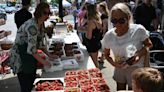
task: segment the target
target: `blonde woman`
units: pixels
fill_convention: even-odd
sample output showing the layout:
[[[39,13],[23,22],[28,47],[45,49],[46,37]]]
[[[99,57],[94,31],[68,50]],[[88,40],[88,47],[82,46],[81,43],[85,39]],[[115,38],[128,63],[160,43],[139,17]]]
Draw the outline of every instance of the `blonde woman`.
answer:
[[[103,37],[108,30],[108,22],[109,12],[106,2],[103,2],[98,5],[98,9],[100,13],[102,22],[102,39]],[[101,60],[97,60],[101,63],[103,63],[104,59],[104,54],[102,50],[102,54],[101,57],[98,58]]]
[[[128,89],[132,90],[131,79],[131,75],[132,71],[140,67],[149,66],[149,65],[148,61],[144,61],[144,58],[146,54],[147,54],[150,47],[152,47],[152,44],[149,38],[149,35],[147,30],[141,25],[133,24],[132,15],[128,7],[123,3],[116,3],[112,8],[110,12],[110,20],[113,24],[114,28],[113,28],[106,33],[102,41],[102,44],[104,48],[104,53],[107,60],[111,65],[115,67],[114,73],[113,77],[116,82],[117,86],[117,90],[126,90],[126,85],[128,85]],[[113,52],[114,56],[114,58],[112,58],[111,54],[111,50]],[[128,63],[124,62],[127,61],[129,58],[131,58]]]
[[[103,37],[104,35],[108,30],[108,23],[109,11],[106,3],[105,2],[101,2],[103,3],[100,3],[98,9],[101,15],[102,25]]]

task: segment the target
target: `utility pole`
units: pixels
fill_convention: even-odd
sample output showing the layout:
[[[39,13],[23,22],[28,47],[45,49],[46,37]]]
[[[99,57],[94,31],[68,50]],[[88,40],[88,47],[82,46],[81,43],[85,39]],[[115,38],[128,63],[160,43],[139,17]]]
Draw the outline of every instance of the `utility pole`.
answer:
[[[59,0],[59,17],[61,18],[61,22],[63,22],[63,16],[64,18],[63,13],[63,8],[62,1],[64,0]]]

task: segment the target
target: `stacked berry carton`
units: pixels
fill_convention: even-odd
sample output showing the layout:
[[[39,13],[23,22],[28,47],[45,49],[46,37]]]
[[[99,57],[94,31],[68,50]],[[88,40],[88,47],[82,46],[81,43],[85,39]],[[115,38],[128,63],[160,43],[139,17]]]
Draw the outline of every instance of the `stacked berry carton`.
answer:
[[[86,70],[68,71],[65,74],[64,83],[65,81],[65,92],[68,92],[72,89],[70,88],[74,89],[77,88],[75,89],[80,89],[80,91],[81,92],[110,92],[110,88],[107,85],[104,79],[100,70],[96,68],[92,69]],[[79,91],[73,91],[75,92],[79,92]]]

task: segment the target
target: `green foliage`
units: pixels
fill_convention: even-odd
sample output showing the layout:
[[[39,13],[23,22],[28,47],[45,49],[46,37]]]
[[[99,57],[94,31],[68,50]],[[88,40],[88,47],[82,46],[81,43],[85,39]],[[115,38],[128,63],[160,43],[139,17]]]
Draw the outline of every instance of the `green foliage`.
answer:
[[[51,0],[51,1],[52,4],[57,3],[58,5],[60,0]]]
[[[7,3],[6,1],[7,6],[15,6],[16,4],[16,2],[7,1]]]
[[[57,6],[57,3],[58,5],[60,0],[51,0],[50,4],[56,6]]]

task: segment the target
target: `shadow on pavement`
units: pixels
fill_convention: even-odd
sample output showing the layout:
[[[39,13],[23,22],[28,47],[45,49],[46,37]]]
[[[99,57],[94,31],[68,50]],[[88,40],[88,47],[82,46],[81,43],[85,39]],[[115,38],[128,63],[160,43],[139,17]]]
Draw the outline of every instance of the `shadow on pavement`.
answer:
[[[20,92],[20,88],[18,80],[16,76],[11,78],[5,79],[0,80],[0,89],[1,91],[0,92]]]

